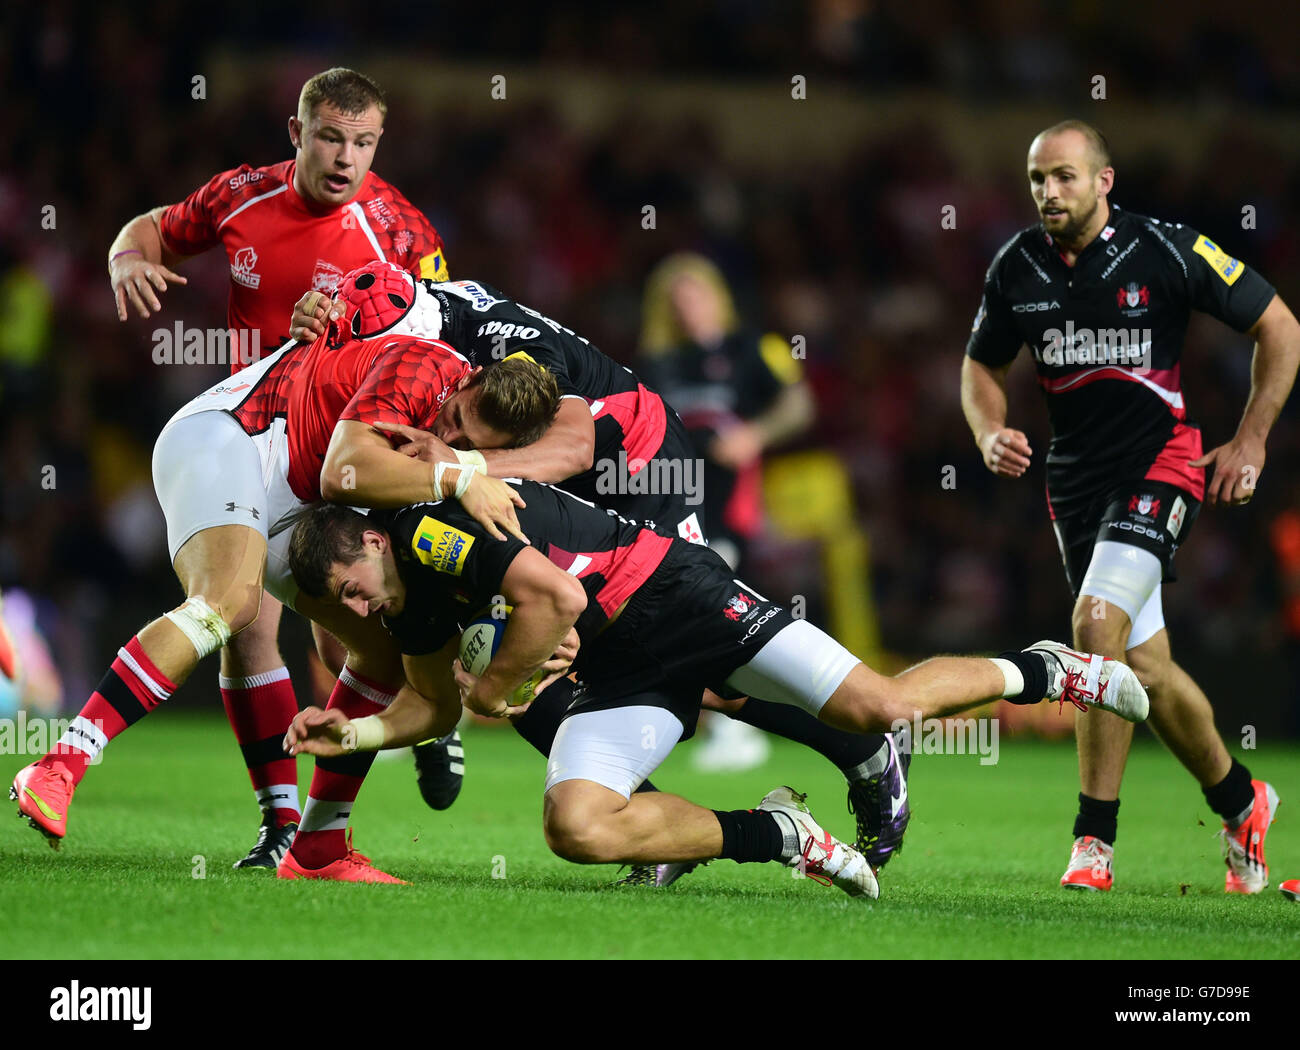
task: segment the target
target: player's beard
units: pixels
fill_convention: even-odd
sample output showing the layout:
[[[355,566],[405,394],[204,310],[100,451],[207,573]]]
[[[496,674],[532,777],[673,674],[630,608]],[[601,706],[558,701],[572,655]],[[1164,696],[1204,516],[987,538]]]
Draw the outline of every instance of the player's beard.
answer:
[[[1090,208],[1084,213],[1076,216],[1072,212],[1067,222],[1060,230],[1053,234],[1055,240],[1064,244],[1073,245],[1077,243],[1095,217],[1099,204],[1098,199],[1093,198]]]

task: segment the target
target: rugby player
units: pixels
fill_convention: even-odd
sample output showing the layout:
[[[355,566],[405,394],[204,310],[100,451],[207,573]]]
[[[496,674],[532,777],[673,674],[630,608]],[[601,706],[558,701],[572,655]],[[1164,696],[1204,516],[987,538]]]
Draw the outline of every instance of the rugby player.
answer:
[[[431,428],[449,444],[474,443],[489,449],[533,440],[549,425],[559,405],[554,379],[529,362],[514,362],[483,372],[444,344],[402,335],[334,344],[323,337],[306,347],[293,343],[188,403],[165,426],[154,449],[154,485],[167,520],[169,551],[188,600],[151,623],[122,648],[105,678],[53,751],[18,774],[10,791],[22,814],[56,846],[66,833],[68,804],[87,767],[110,740],[169,697],[200,661],[257,619],[262,588],[335,634],[350,650],[328,703],[355,712],[381,709],[404,683],[400,658],[382,631],[337,606],[326,607],[298,595],[287,565],[287,546],[293,517],[324,496],[380,508],[454,495],[492,537],[505,538],[499,527],[524,543],[514,511],[518,493],[454,457],[432,465],[399,454],[372,424],[380,420]],[[283,876],[349,880],[398,882],[352,850],[344,829],[369,763],[318,763],[294,842],[276,870]]]
[[[349,69],[332,68],[309,78],[301,89],[297,112],[287,123],[294,159],[263,167],[244,165],[219,173],[179,203],[157,207],[127,223],[109,249],[109,275],[119,318],[126,321],[131,308],[145,319],[162,308],[158,297],[173,283],[187,283],[174,269],[184,260],[220,245],[230,262],[229,341],[231,374],[278,347],[292,333],[284,326],[285,314],[304,286],[332,292],[345,273],[371,260],[386,259],[431,278],[447,278],[443,241],[432,225],[398,190],[371,170],[387,111],[385,95],[371,79]],[[220,685],[223,704],[239,744],[263,817],[257,843],[235,868],[276,868],[300,819],[296,766],[277,746],[298,704],[276,641],[281,608],[274,598],[264,598],[259,617],[221,652]],[[336,674],[341,654],[334,653],[326,662]],[[332,651],[317,629],[317,642],[326,654]]]
[[[1147,699],[1134,674],[1122,664],[1047,641],[997,658],[935,658],[891,678],[878,675],[818,628],[735,580],[725,561],[709,548],[639,526],[547,484],[511,481],[525,502],[518,517],[533,546],[511,537],[496,544],[456,501],[426,503],[366,516],[348,508],[321,504],[303,515],[295,527],[289,562],[302,591],[367,617],[376,612],[398,642],[415,692],[405,692],[381,714],[349,720],[342,711],[309,708],[295,717],[285,742],[290,751],[332,756],[404,744],[427,735],[459,701],[484,716],[508,716],[507,696],[545,664],[573,627],[581,642],[572,668],[582,682],[550,750],[545,786],[544,831],[554,853],[577,863],[696,863],[720,857],[746,862],[779,860],[856,897],[878,897],[876,874],[864,854],[824,832],[796,791],[778,787],[753,810],[714,812],[666,792],[635,792],[697,719],[703,688],[733,688],[748,696],[793,705],[846,732],[879,734],[914,718],[948,715],[1001,696],[1023,704],[1048,698],[1107,708],[1135,721],[1145,717]],[[513,606],[499,650],[478,679],[458,665],[460,625],[501,599]],[[455,556],[429,558],[431,543]]]
[[[562,483],[565,490],[630,519],[697,543],[704,542],[705,528],[688,497],[686,471],[698,466],[691,439],[676,412],[630,370],[612,361],[575,332],[478,281],[421,282],[396,267],[376,263],[348,277],[334,302],[310,292],[297,304],[292,325],[311,331],[334,325],[339,337],[402,332],[446,340],[474,364],[490,367],[497,361],[521,358],[541,364],[556,378],[563,398],[557,418],[545,435],[525,448],[489,450],[476,460],[490,475]],[[797,708],[731,694],[727,699],[710,692],[706,706],[813,748],[833,763],[846,778],[849,806],[857,825],[856,846],[878,868],[899,850],[911,814],[907,801],[907,759],[890,734],[854,735],[829,726]],[[544,693],[526,715],[513,721],[516,730],[546,756],[566,708],[569,683],[559,682]],[[469,459],[480,455],[467,449],[455,450],[412,428],[379,426],[409,441],[399,449],[409,455],[443,459],[453,450]],[[667,885],[686,871],[680,866],[655,868],[635,867],[624,883]],[[353,279],[371,280],[363,295]]]
[[[1081,121],[1066,121],[1040,132],[1029,149],[1027,176],[1042,221],[1011,238],[991,264],[961,373],[963,409],[988,469],[1001,477],[1022,477],[1033,453],[1023,432],[1007,426],[1006,372],[1023,344],[1029,344],[1050,415],[1052,438],[1046,461],[1049,510],[1073,595],[1074,646],[1128,662],[1150,691],[1152,728],[1200,784],[1208,804],[1223,820],[1227,893],[1258,893],[1268,882],[1263,842],[1278,805],[1278,793],[1228,754],[1204,692],[1172,658],[1162,611],[1162,582],[1172,582],[1174,552],[1186,539],[1203,501],[1239,506],[1249,502],[1265,460],[1265,440],[1291,390],[1300,357],[1300,325],[1264,278],[1195,229],[1122,211],[1108,200],[1115,178],[1106,142],[1097,130]],[[1230,440],[1204,453],[1200,431],[1189,419],[1179,380],[1182,343],[1191,309],[1203,311],[1256,339],[1251,390],[1238,430]],[[1076,718],[1081,786],[1072,853],[1061,885],[1084,890],[1110,890],[1121,780],[1132,736],[1131,725],[1115,718]],[[1207,487],[1205,467],[1215,468]]]

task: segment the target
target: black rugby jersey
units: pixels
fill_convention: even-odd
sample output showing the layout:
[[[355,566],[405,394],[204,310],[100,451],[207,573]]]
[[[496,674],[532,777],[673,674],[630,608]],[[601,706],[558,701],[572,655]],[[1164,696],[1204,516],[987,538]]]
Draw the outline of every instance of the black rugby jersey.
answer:
[[[439,301],[443,322],[441,337],[476,365],[488,366],[507,357],[522,355],[546,367],[555,377],[562,395],[580,396],[590,408],[596,430],[592,469],[565,481],[565,488],[585,497],[604,502],[596,487],[602,461],[630,464],[633,475],[659,452],[670,429],[685,441],[681,422],[657,393],[644,385],[632,371],[608,358],[587,340],[562,325],[511,299],[491,286],[473,281],[438,283],[425,280],[424,285]]]
[[[1069,267],[1040,223],[1019,232],[999,251],[988,270],[983,298],[966,349],[971,358],[996,369],[1014,360],[1023,345],[1029,345],[1049,410],[1052,438],[1046,461],[1049,501],[1053,516],[1071,514],[1114,482],[1144,479],[1171,483],[1202,499],[1206,472],[1185,465],[1202,454],[1199,429],[1188,418],[1181,387],[1180,356],[1191,309],[1204,311],[1242,332],[1258,321],[1275,291],[1260,275],[1190,227],[1125,212],[1112,205],[1107,225]]]
[[[408,589],[402,613],[383,622],[405,653],[415,655],[436,652],[461,629],[460,625],[490,606],[500,593],[506,570],[526,545],[512,535],[497,541],[456,500],[447,500],[370,513],[370,518],[389,531],[400,577]],[[528,504],[516,511],[523,532],[550,561],[581,580],[589,603],[575,625],[583,646],[590,643],[622,604],[654,573],[672,545],[685,543],[637,525],[552,486],[536,482],[509,480]]]

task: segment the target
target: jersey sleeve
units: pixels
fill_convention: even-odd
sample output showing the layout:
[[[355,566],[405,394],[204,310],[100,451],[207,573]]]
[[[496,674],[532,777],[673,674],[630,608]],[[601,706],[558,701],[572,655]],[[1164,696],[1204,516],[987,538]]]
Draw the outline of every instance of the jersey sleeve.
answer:
[[[973,324],[966,351],[969,357],[990,367],[999,368],[1012,362],[1018,354],[1024,341],[1014,324],[1012,312],[1002,291],[1001,264],[1009,243],[994,260],[987,274],[981,303]]]
[[[492,603],[501,592],[505,573],[526,544],[512,536],[500,541],[492,537],[454,499],[416,506],[397,511],[388,528],[400,562],[406,567],[401,574],[408,590],[404,613],[385,623],[404,654],[421,655],[440,650],[460,629],[461,621]]]
[[[442,282],[449,280],[444,241],[440,234],[420,209],[415,206],[391,184],[387,184],[392,206],[399,216],[401,232],[394,242],[400,256],[391,260],[414,274],[418,278]]]
[[[1209,238],[1187,226],[1164,231],[1178,249],[1186,263],[1191,307],[1211,315],[1238,331],[1246,331],[1258,320],[1275,294],[1273,286],[1258,273],[1243,262],[1231,256]]]
[[[231,200],[230,182],[245,169],[239,168],[219,173],[180,202],[170,206],[160,216],[158,225],[165,245],[170,251],[182,256],[198,255],[219,243],[217,230],[223,214]]]
[[[390,340],[391,346],[378,357],[340,416],[340,420],[355,420],[372,425],[377,422],[398,423],[423,429],[427,428],[469,367],[465,360],[436,343],[424,340],[398,337]]]

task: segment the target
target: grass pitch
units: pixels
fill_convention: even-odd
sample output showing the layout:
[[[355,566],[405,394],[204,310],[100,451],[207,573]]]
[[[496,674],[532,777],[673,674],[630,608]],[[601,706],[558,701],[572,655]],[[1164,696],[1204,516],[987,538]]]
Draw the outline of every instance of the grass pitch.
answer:
[[[1148,740],[1136,745],[1126,775],[1114,889],[1110,894],[1067,893],[1056,886],[1068,856],[1077,786],[1073,745],[1004,741],[998,765],[981,767],[976,756],[916,756],[910,787],[915,812],[904,851],[882,873],[882,900],[863,904],[776,866],[714,862],[665,891],[609,891],[616,868],[572,866],[548,853],[540,829],[543,760],[508,729],[472,728],[465,733],[468,777],[454,808],[434,814],[419,800],[409,757],[377,762],[353,814],[357,848],[415,886],[395,887],[289,882],[229,868],[255,838],[258,816],[230,729],[217,717],[161,712],[113,742],[102,765],[90,770],[72,805],[69,839],[58,853],[10,814],[0,825],[0,958],[1300,958],[1300,908],[1275,890],[1282,879],[1300,876],[1300,748],[1263,747],[1243,757],[1281,793],[1280,819],[1267,840],[1272,886],[1255,899],[1225,896],[1216,820],[1191,779],[1163,749]],[[685,744],[653,778],[657,784],[715,808],[749,808],[782,782],[807,792],[814,815],[838,836],[853,836],[842,780],[820,756],[778,740],[766,765],[742,776],[692,773]],[[30,757],[1,757],[4,785]],[[310,762],[300,759],[302,794],[310,780]]]

